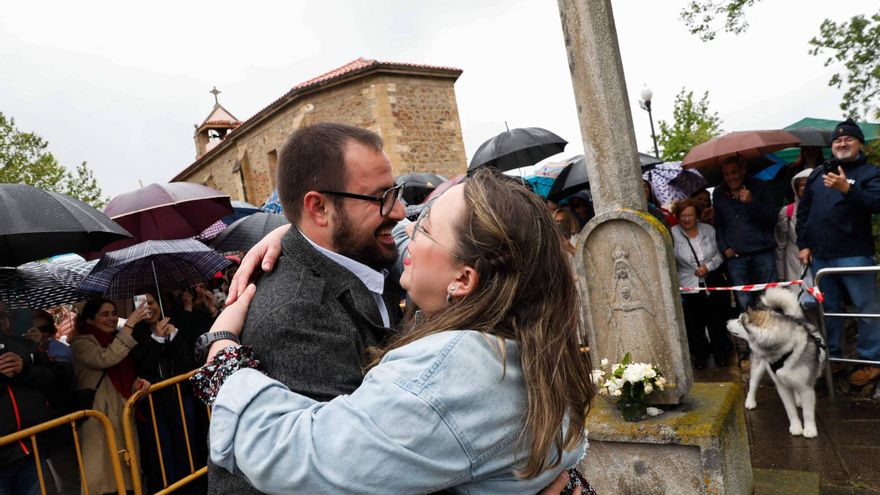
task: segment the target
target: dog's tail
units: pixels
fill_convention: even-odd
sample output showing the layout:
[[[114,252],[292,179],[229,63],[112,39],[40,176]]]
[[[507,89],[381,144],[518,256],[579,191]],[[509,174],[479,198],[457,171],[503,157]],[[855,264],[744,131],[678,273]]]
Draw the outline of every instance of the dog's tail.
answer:
[[[761,299],[762,304],[769,308],[775,309],[790,317],[799,318],[804,318],[803,312],[799,304],[797,295],[793,292],[784,288],[771,288],[766,290]]]

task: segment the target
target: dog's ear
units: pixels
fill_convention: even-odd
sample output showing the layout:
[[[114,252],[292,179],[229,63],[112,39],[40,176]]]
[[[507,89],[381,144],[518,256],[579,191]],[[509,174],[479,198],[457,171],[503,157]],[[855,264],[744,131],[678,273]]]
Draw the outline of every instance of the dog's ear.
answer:
[[[764,325],[768,316],[767,312],[757,309],[748,306],[745,313],[747,316],[750,323],[755,325],[760,326]]]

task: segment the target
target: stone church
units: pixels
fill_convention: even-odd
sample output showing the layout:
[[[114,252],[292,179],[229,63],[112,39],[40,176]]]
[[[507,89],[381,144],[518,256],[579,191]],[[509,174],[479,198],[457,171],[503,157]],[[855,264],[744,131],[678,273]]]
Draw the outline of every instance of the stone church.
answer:
[[[245,121],[241,121],[219,103],[217,89],[213,90],[216,105],[195,132],[196,160],[171,180],[199,183],[259,206],[275,188],[278,153],[292,131],[310,124],[327,121],[345,123],[369,129],[382,136],[395,176],[413,172],[429,172],[449,177],[464,172],[467,166],[454,88],[454,84],[463,71],[453,68],[359,59],[299,84]]]

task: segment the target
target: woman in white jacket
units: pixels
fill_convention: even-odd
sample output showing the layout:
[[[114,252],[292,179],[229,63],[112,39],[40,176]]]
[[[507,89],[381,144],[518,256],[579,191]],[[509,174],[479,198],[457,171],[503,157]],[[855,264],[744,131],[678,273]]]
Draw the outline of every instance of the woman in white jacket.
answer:
[[[711,349],[717,367],[727,366],[728,341],[723,323],[725,316],[722,307],[723,302],[717,304],[726,293],[717,295],[694,289],[707,286],[707,279],[712,272],[719,269],[724,261],[719,251],[714,228],[698,221],[700,214],[697,204],[692,199],[686,199],[674,204],[673,212],[679,223],[670,229],[673,238],[677,269],[682,290],[682,300],[690,351],[692,355],[694,368],[699,370],[704,369]],[[707,327],[709,331],[709,341],[706,336]],[[719,312],[723,321],[718,321]]]

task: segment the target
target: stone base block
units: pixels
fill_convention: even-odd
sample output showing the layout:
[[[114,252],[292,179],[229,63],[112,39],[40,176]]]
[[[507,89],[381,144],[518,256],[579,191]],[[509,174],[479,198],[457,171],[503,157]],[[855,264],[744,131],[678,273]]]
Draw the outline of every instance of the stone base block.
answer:
[[[600,399],[595,401],[587,420],[591,448],[579,467],[599,493],[624,495],[697,494],[724,495],[747,495],[753,492],[753,479],[741,388],[734,383],[696,383],[681,404],[657,417],[635,422],[625,422],[616,407]]]

